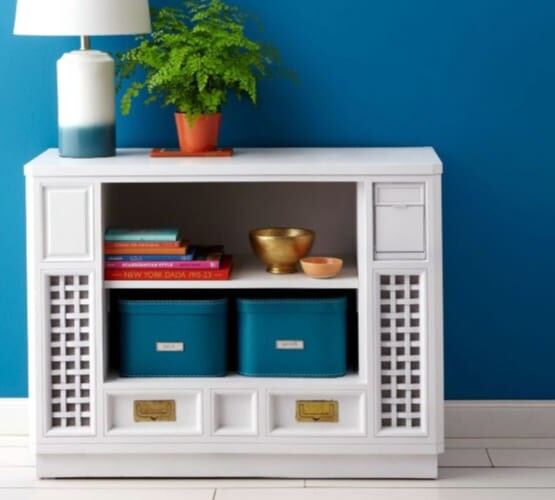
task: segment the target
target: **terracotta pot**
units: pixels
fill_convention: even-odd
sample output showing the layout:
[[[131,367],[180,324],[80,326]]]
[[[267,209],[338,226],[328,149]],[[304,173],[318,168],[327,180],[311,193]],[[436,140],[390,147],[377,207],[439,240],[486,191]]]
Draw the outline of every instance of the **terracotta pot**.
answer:
[[[212,151],[217,148],[219,131],[221,122],[221,113],[205,115],[200,116],[191,126],[187,119],[187,115],[183,113],[175,113],[175,117],[177,129],[180,150],[189,153],[195,153],[207,151]]]

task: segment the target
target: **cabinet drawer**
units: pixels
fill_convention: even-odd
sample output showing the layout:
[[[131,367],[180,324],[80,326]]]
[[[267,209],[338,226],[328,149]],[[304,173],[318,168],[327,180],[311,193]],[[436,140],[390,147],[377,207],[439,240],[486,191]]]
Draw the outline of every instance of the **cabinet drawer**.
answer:
[[[424,205],[424,188],[423,184],[375,184],[375,205],[383,205],[400,204],[415,204]]]
[[[290,436],[364,436],[366,432],[366,411],[365,394],[361,392],[322,393],[318,392],[302,393],[283,393],[273,392],[268,394],[267,404],[268,422],[268,432],[271,437]]]
[[[197,435],[202,433],[202,398],[200,390],[189,390],[191,391],[168,392],[164,391],[148,392],[131,392],[107,393],[106,398],[106,435],[152,436],[159,435]]]
[[[375,184],[375,191],[374,216],[375,256],[377,260],[398,259],[425,259],[425,219],[424,184]]]
[[[397,252],[424,252],[424,206],[377,206],[376,211],[375,231],[376,239],[376,253]]]

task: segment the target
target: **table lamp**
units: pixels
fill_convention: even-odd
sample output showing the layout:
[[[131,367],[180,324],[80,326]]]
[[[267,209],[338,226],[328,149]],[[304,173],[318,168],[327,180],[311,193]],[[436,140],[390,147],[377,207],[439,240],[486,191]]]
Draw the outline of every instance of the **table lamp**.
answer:
[[[85,158],[115,155],[115,67],[113,58],[107,53],[90,49],[90,35],[120,35],[148,33],[151,29],[148,0],[17,0],[14,35],[77,36],[81,37],[81,49],[64,54],[57,63],[58,122],[59,130],[59,154],[64,157]]]

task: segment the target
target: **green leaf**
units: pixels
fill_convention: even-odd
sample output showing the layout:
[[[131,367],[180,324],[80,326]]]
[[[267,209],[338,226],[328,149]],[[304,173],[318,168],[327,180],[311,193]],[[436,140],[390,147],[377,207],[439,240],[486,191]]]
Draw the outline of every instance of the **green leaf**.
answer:
[[[184,0],[180,7],[151,8],[153,32],[149,34],[136,37],[137,45],[125,52],[116,54],[117,88],[123,88],[124,81],[133,80],[121,97],[121,108],[123,115],[130,112],[133,100],[146,92],[146,105],[159,99],[162,106],[175,106],[178,111],[184,112],[195,119],[202,114],[218,112],[227,101],[228,94],[232,92],[239,98],[246,97],[254,104],[257,100],[257,85],[260,80],[277,76],[285,76],[292,79],[295,74],[289,70],[281,70],[280,52],[268,44],[248,38],[244,33],[247,22],[254,21],[261,31],[261,25],[254,16],[226,3],[222,0]]]

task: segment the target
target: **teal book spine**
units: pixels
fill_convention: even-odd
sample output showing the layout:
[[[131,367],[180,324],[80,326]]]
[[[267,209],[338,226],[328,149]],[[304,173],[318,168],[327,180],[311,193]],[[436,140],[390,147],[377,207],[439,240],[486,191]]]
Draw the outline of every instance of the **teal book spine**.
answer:
[[[108,228],[105,233],[105,241],[112,242],[125,242],[148,241],[161,241],[159,242],[176,241],[179,239],[179,229],[175,228],[121,228],[116,227],[112,228]]]

